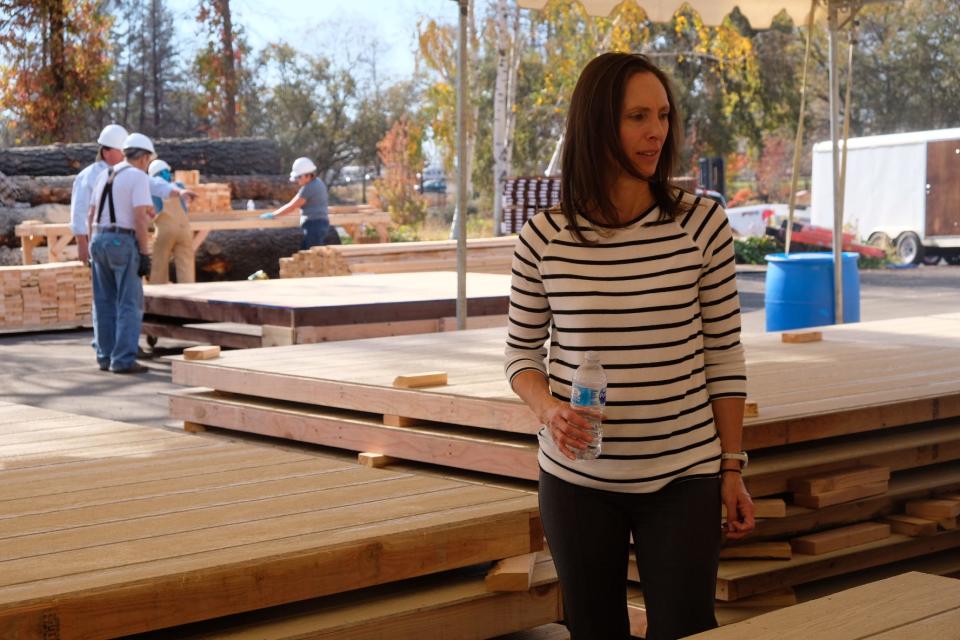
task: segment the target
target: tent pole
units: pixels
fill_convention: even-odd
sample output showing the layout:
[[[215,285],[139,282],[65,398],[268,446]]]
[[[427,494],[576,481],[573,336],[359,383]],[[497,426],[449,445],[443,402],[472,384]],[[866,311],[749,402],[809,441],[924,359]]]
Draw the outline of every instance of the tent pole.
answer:
[[[842,209],[839,173],[839,83],[837,66],[838,52],[838,8],[833,0],[828,0],[829,67],[829,90],[830,128],[832,143],[832,175],[833,197],[833,248],[835,325],[844,323],[843,310],[844,301],[842,263],[843,229]]]
[[[466,211],[468,195],[467,191],[466,152],[466,127],[465,118],[467,99],[466,93],[469,85],[466,80],[467,68],[467,25],[469,4],[470,0],[457,0],[459,12],[459,25],[456,100],[457,136],[457,207],[456,211],[457,225],[457,248],[456,257],[457,279],[457,298],[456,307],[457,329],[462,330],[466,328],[467,307],[466,302]]]

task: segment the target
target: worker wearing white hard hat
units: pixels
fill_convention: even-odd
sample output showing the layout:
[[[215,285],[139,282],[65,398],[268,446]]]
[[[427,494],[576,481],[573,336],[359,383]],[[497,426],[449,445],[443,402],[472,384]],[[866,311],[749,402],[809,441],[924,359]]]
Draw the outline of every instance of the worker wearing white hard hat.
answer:
[[[103,128],[97,139],[98,148],[95,162],[82,170],[74,180],[71,198],[71,230],[77,241],[78,259],[85,264],[89,259],[88,239],[86,226],[88,210],[91,202],[92,190],[101,174],[124,159],[123,146],[130,135],[125,128],[117,124],[110,124]],[[195,193],[162,180],[151,180],[151,194],[162,199],[168,198],[171,194],[186,197],[188,201],[196,197]],[[136,135],[144,137],[141,133]]]
[[[127,130],[117,124],[110,124],[103,128],[97,139],[98,147],[95,162],[83,169],[76,177],[73,184],[71,198],[71,230],[77,240],[78,258],[85,263],[89,260],[89,239],[86,226],[92,188],[100,174],[123,160],[122,145],[128,134]]]
[[[154,221],[156,232],[154,239],[149,280],[150,284],[164,284],[169,282],[169,263],[172,255],[176,271],[176,282],[181,283],[190,283],[195,281],[195,256],[187,203],[182,196],[172,195],[164,200],[153,195],[153,203],[157,216]],[[174,182],[172,169],[168,163],[161,159],[155,159],[149,164],[148,173],[153,179],[160,179],[181,189],[185,188],[183,184]]]
[[[260,217],[267,219],[289,214],[300,209],[300,223],[303,236],[301,244],[302,249],[325,244],[330,230],[328,210],[328,193],[325,185],[318,175],[318,170],[313,161],[305,157],[300,157],[293,162],[289,180],[299,185],[299,190],[292,200],[275,211],[264,214]]]
[[[147,170],[154,153],[153,143],[146,135],[135,133],[128,136],[121,145],[125,159],[101,173],[94,187],[87,220],[87,232],[90,237],[90,252],[93,275],[94,329],[97,362],[101,370],[119,373],[143,373],[148,369],[136,361],[143,313],[143,294],[141,277],[149,273],[150,267],[148,227],[155,214],[151,197],[150,182]]]

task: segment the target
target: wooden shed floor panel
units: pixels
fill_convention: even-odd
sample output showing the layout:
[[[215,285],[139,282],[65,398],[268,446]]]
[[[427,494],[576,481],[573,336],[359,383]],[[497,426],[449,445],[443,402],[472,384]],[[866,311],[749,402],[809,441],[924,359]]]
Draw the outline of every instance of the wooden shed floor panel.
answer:
[[[518,491],[455,480],[374,469],[318,456],[106,421],[71,426],[68,416],[38,411],[41,420],[57,419],[73,438],[32,440],[31,409],[18,408],[20,420],[4,425],[4,490],[0,507],[0,637],[35,638],[53,615],[67,637],[110,637],[348,590],[529,552],[541,544],[535,497]]]
[[[211,361],[174,361],[173,382],[228,392],[325,406],[401,415],[484,428],[534,434],[539,428],[531,412],[517,399],[502,376],[504,329],[484,329],[461,332],[395,337],[228,352]],[[759,405],[759,416],[745,421],[745,440],[755,448],[894,426],[960,414],[960,313],[938,316],[825,327],[823,341],[803,344],[781,344],[779,334],[744,335],[748,364],[748,400]],[[434,370],[448,372],[447,386],[410,390],[392,389],[396,376]]]

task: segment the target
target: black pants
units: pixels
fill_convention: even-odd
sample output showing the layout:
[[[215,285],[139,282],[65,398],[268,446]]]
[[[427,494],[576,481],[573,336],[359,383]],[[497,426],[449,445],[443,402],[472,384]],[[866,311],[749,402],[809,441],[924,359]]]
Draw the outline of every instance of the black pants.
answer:
[[[635,552],[642,582],[648,622],[647,640],[671,640],[715,628],[714,600],[721,532],[720,482],[718,478],[679,480],[652,494],[631,494],[590,489],[566,482],[540,470],[539,504],[548,544],[553,556],[562,589],[565,618],[572,640],[625,640],[630,638],[626,602],[627,565],[631,532],[635,542]]]

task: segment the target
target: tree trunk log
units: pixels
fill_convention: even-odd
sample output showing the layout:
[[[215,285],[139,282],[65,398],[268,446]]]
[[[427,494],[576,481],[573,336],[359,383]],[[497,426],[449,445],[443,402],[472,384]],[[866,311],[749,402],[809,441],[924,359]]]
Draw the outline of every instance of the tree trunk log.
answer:
[[[174,169],[199,170],[201,174],[226,175],[277,174],[283,170],[278,146],[273,140],[262,138],[225,138],[221,139],[175,139],[155,141],[155,146],[159,157],[167,161]],[[54,145],[0,149],[0,171],[10,176],[69,176],[77,173],[96,159],[97,144],[59,144]]]
[[[250,175],[207,175],[201,174],[201,183],[226,183],[230,185],[232,199],[242,201],[251,200],[260,201],[264,200],[286,202],[293,198],[298,188],[296,184],[289,182],[288,175],[268,175],[264,174]]]
[[[287,175],[266,175],[262,174],[238,176],[222,175],[201,175],[201,183],[225,183],[230,186],[232,199],[243,202],[247,200],[285,202],[289,201],[297,191],[297,186],[289,182]],[[34,205],[53,203],[69,205],[75,176],[22,176],[6,177],[6,183],[12,190],[13,200]]]
[[[7,179],[14,188],[16,201],[26,202],[32,205],[49,204],[70,204],[72,189],[75,176],[14,176]]]
[[[294,255],[300,248],[302,233],[299,228],[280,229],[220,231],[212,231],[197,251],[196,258],[197,281],[242,280],[259,270],[263,270],[270,278],[279,278],[279,258]]]

